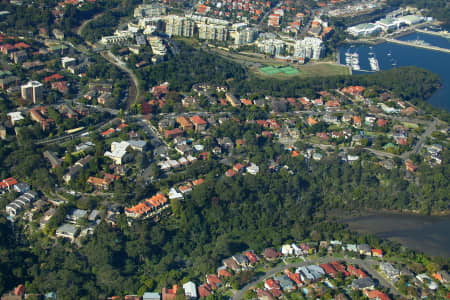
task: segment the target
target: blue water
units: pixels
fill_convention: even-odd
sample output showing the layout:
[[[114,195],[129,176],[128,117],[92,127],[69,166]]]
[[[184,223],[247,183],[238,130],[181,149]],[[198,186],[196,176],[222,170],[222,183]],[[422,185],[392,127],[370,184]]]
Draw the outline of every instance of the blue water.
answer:
[[[441,76],[441,81],[442,85],[440,89],[434,93],[432,97],[429,99],[429,103],[436,107],[445,109],[450,111],[450,54],[431,50],[390,43],[385,43],[372,46],[358,44],[345,46],[340,49],[340,56],[341,63],[345,63],[345,51],[356,52],[359,54],[359,58],[361,70],[366,70],[370,71],[370,65],[368,60],[369,52],[373,52],[379,63],[381,70],[389,69],[394,67],[407,66],[415,66],[426,69]],[[414,40],[419,39],[438,47],[450,49],[450,40],[445,38],[428,34],[418,33],[413,33],[409,35],[401,37],[402,40]],[[363,73],[354,71],[354,74]]]

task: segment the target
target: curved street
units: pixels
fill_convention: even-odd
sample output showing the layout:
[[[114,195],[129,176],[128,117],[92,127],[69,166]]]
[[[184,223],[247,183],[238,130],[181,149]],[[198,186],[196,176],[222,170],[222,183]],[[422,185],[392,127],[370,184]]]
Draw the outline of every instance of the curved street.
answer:
[[[103,56],[106,60],[115,65],[128,75],[130,84],[127,105],[128,108],[139,99],[140,95],[140,91],[139,82],[136,76],[125,64],[117,58],[109,51],[105,52],[101,52],[102,58]]]
[[[352,264],[360,266],[364,271],[368,273],[370,277],[377,280],[379,285],[388,288],[390,293],[397,296],[402,296],[395,287],[373,268],[373,265],[377,263],[374,260],[367,258],[363,260],[362,259],[348,258],[323,257],[313,260],[305,259],[305,261],[296,263],[281,265],[273,268],[269,270],[264,274],[257,277],[249,283],[235,293],[232,298],[234,300],[239,300],[244,298],[245,292],[249,290],[259,282],[265,280],[286,269],[299,267],[308,265],[315,264],[329,263],[333,261],[341,261]]]

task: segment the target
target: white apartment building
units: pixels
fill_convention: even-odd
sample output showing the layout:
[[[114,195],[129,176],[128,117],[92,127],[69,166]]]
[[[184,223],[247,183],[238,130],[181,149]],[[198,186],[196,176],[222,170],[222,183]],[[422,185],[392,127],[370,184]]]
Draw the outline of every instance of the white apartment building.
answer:
[[[26,84],[21,86],[21,95],[23,99],[28,100],[32,100],[34,104],[38,101],[42,100],[43,94],[43,86],[40,82],[36,81],[30,81]]]
[[[276,39],[267,39],[265,40],[261,40],[257,42],[257,46],[260,51],[267,54],[272,55],[281,55],[281,53],[285,48],[285,44],[283,41]]]
[[[187,18],[174,15],[169,15],[165,20],[166,25],[166,29],[165,31],[167,35],[172,36],[177,36],[192,37],[194,33],[194,29],[195,23],[191,20]]]
[[[313,59],[319,60],[317,59],[319,59],[323,56],[325,51],[325,47],[321,39],[312,37],[306,37],[302,40],[300,40],[296,41],[294,48],[294,57]]]

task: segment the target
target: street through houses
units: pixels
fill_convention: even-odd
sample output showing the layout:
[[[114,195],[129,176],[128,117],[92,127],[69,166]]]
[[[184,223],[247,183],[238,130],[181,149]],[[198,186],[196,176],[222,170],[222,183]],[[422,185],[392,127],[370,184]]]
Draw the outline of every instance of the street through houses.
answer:
[[[326,263],[330,263],[334,261],[344,261],[342,262],[358,265],[365,271],[369,274],[369,276],[378,281],[378,284],[389,289],[390,293],[394,294],[396,296],[401,296],[397,289],[373,268],[377,262],[371,259],[366,258],[366,259],[345,258],[327,257],[321,257],[317,259],[310,259],[306,258],[304,262],[293,263],[276,266],[265,273],[257,277],[251,282],[246,285],[241,289],[234,294],[232,298],[234,300],[239,300],[244,298],[244,293],[253,287],[258,283],[265,280],[273,276],[278,273],[290,268],[296,268],[313,264],[313,265]]]

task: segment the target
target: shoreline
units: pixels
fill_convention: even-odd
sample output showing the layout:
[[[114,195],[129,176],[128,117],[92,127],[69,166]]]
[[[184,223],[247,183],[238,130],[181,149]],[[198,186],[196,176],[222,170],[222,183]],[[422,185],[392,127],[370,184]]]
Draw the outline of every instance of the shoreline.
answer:
[[[450,217],[450,210],[448,210],[437,212],[432,212],[428,215],[422,214],[418,211],[412,210],[400,210],[378,209],[372,209],[368,208],[363,210],[354,210],[350,211],[346,210],[341,210],[341,209],[329,211],[327,213],[331,217],[335,217],[340,219],[362,217],[366,217],[375,215],[384,216],[421,217],[436,218],[443,218]]]

